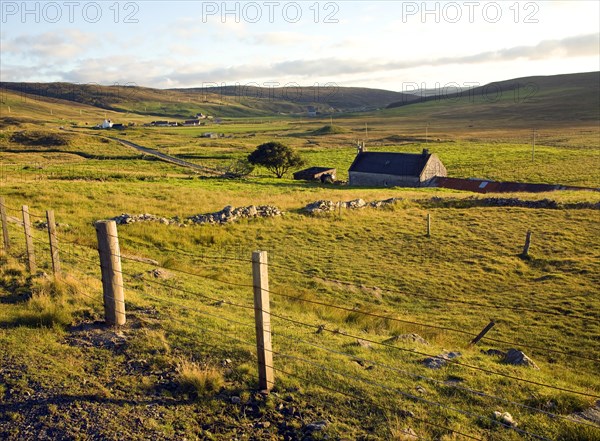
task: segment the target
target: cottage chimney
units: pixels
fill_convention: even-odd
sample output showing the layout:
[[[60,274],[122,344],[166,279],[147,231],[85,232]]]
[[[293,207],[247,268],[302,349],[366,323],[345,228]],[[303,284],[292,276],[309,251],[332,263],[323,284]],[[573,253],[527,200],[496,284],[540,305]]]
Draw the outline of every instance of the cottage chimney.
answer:
[[[429,154],[429,150],[427,149],[423,149],[422,154],[424,156],[430,155]]]

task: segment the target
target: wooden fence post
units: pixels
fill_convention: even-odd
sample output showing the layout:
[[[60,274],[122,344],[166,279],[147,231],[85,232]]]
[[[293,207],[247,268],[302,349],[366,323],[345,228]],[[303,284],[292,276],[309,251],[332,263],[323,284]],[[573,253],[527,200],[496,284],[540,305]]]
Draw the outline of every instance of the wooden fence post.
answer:
[[[27,205],[22,205],[22,214],[24,230],[25,237],[28,266],[30,274],[34,274],[37,270],[35,258],[35,253],[34,249],[33,238],[31,230],[31,224],[30,219],[29,210]]]
[[[4,249],[9,251],[10,246],[10,242],[8,230],[7,214],[6,213],[5,201],[3,197],[0,197],[0,215],[2,223],[3,239]]]
[[[489,324],[470,342],[470,346],[474,345],[478,343],[495,325],[495,321],[491,320]]]
[[[528,255],[531,242],[531,237],[532,233],[529,229],[526,234],[526,237],[524,247],[521,255],[523,258],[527,258],[529,254]]]
[[[428,212],[427,217],[427,237],[431,237],[431,216]]]
[[[274,384],[273,359],[271,336],[269,290],[267,259],[267,251],[254,251],[252,257],[254,301],[255,319],[257,346],[259,385],[259,389],[269,391]]]
[[[51,259],[52,259],[52,264],[53,272],[55,276],[60,275],[61,269],[56,228],[55,220],[54,211],[50,210],[46,212],[47,226],[49,238]]]
[[[121,266],[120,250],[118,240],[117,226],[115,221],[97,221],[95,225],[98,243],[98,249],[101,267],[105,316],[106,323],[112,325],[124,325],[126,321],[123,281]]]

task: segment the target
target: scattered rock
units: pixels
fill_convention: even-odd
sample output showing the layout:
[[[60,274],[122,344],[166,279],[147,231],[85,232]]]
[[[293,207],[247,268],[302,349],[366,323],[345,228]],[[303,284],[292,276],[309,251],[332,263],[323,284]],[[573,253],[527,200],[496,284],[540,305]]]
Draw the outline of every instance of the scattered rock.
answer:
[[[427,390],[422,386],[418,385],[415,389],[419,394],[423,395],[427,394]]]
[[[345,203],[345,207],[342,208],[352,209],[356,209],[365,207],[367,204],[365,201],[359,198],[359,199],[352,200]]]
[[[496,349],[491,348],[487,350],[481,350],[482,353],[489,356],[506,357],[506,352]]]
[[[232,396],[231,399],[230,398],[232,404],[240,404],[241,402],[241,398],[237,396]]]
[[[49,224],[45,221],[35,220],[32,224],[33,227],[39,230],[47,230]],[[57,230],[67,230],[71,227],[70,226],[69,224],[60,223],[56,223],[55,225]],[[17,219],[16,218],[17,223],[21,223],[22,222]]]
[[[577,419],[582,419],[591,422],[595,424],[600,425],[600,400],[597,400],[594,406],[580,412],[573,413],[572,416]]]
[[[507,412],[505,412],[493,411],[493,416],[495,420],[499,421],[505,425],[512,427],[517,427],[517,423],[513,418],[511,414]]]
[[[152,270],[148,271],[148,275],[149,274],[155,278],[162,279],[166,279],[170,278],[170,274],[165,270],[160,268],[157,268]]]
[[[393,204],[401,198],[392,198],[368,203],[359,198],[354,200],[343,202],[336,202],[329,200],[321,200],[310,203],[303,208],[302,211],[310,215],[315,215],[334,211],[341,208],[346,209],[359,209],[367,207],[375,208],[379,208]]]
[[[357,339],[356,341],[356,345],[361,347],[371,349],[372,347],[370,342],[361,339]]]
[[[394,336],[387,340],[386,339],[386,343],[390,343],[398,341],[401,341],[417,343],[425,345],[429,344],[426,340],[419,335],[414,333],[409,333],[411,334],[403,334]]]
[[[327,421],[319,421],[308,424],[305,429],[308,432],[314,432],[321,431],[325,429],[328,423]]]
[[[400,409],[396,411],[396,413],[397,415],[403,418],[414,418],[415,416],[415,415],[412,411],[401,409]]]
[[[321,213],[334,211],[338,207],[338,203],[334,203],[333,201],[324,200],[320,200],[309,204],[304,207],[303,210],[305,212],[312,215]]]
[[[405,428],[397,432],[397,439],[404,441],[410,441],[414,440],[421,439],[417,434],[412,428]]]
[[[427,367],[433,369],[439,369],[445,366],[448,362],[450,360],[457,358],[461,356],[461,352],[446,352],[434,357],[428,357],[421,362]]]
[[[182,222],[178,216],[171,218],[160,217],[150,214],[145,214],[133,215],[125,213],[111,219],[119,225],[125,225],[140,222],[156,222],[168,225],[176,225],[182,227],[188,226],[190,223],[195,224],[222,224],[234,222],[240,219],[262,217],[273,217],[282,215],[282,213],[276,206],[256,206],[252,205],[244,207],[235,208],[229,205],[217,212],[205,214],[199,214],[191,216]]]
[[[539,368],[532,359],[531,359],[521,351],[516,349],[509,349],[502,361],[507,364],[531,367],[535,369],[539,369]]]
[[[188,220],[195,224],[220,224],[233,222],[240,219],[262,217],[273,217],[282,215],[282,212],[276,206],[257,206],[251,205],[251,206],[235,208],[231,206],[227,206],[222,210],[218,212],[206,214],[199,214],[188,218]]]

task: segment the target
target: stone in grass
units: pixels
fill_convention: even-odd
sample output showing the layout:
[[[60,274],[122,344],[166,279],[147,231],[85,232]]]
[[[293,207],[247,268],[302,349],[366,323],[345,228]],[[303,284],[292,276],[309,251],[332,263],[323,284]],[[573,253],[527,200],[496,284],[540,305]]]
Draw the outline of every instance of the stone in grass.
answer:
[[[493,414],[494,419],[502,423],[504,426],[517,427],[517,423],[513,418],[511,414],[507,412],[504,412],[494,411]]]
[[[509,349],[506,354],[503,360],[503,363],[514,365],[531,367],[539,370],[539,367],[526,355],[522,351],[515,349]]]
[[[321,431],[325,429],[328,423],[327,421],[323,420],[324,421],[319,421],[308,424],[305,429],[308,432],[317,432]]]
[[[412,333],[408,334],[403,334],[394,336],[387,340],[386,339],[386,343],[390,343],[398,341],[411,342],[417,343],[419,344],[428,345],[428,343],[424,338],[419,335],[415,333]]]
[[[448,362],[448,361],[461,356],[461,352],[445,352],[435,357],[429,357],[423,360],[423,364],[427,367],[431,369],[439,369],[445,366]]]
[[[573,418],[585,420],[593,423],[600,426],[600,400],[597,400],[594,406],[585,410],[571,414]]]
[[[412,428],[404,428],[406,429],[402,429],[396,433],[397,439],[404,441],[410,441],[414,440],[421,439],[417,434]]]
[[[372,347],[370,342],[361,339],[357,339],[356,341],[356,345],[361,347],[371,349]]]
[[[506,352],[497,349],[491,348],[490,349],[481,351],[482,353],[489,356],[506,357]]]

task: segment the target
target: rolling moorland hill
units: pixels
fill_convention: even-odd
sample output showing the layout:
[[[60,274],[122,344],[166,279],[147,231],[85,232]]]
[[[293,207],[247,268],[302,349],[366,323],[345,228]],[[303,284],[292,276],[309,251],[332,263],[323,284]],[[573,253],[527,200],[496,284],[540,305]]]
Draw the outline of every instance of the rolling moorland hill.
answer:
[[[420,121],[487,121],[529,126],[535,123],[540,127],[561,122],[568,124],[589,123],[600,119],[600,72],[547,76],[534,76],[496,82],[459,93],[446,93],[442,87],[435,95],[419,96],[378,89],[335,87],[268,88],[234,86],[164,90],[133,86],[108,86],[61,83],[16,83],[0,82],[3,95],[14,94],[56,104],[75,103],[88,105],[106,111],[125,112],[147,117],[189,118],[198,112],[224,117],[265,117],[285,114],[306,116],[307,106],[315,106],[320,113],[346,113],[350,116],[387,107],[380,116],[413,117]]]
[[[290,101],[299,105],[312,105],[325,112],[335,111],[339,112],[372,110],[388,106],[391,100],[401,100],[405,102],[413,102],[417,99],[414,95],[386,90],[356,87],[343,87],[327,83],[327,84],[308,87],[286,87],[270,88],[250,86],[229,86],[204,89],[174,89],[186,92],[206,93],[206,91],[229,97],[255,97],[265,100],[284,101]]]
[[[23,94],[70,101],[93,106],[108,110],[133,112],[137,113],[186,118],[200,111],[204,113],[233,117],[240,116],[263,116],[284,113],[305,113],[308,106],[314,106],[319,110],[341,112],[382,108],[395,101],[401,100],[408,101],[415,99],[413,96],[387,90],[330,86],[268,88],[249,86],[235,86],[176,89],[156,89],[124,85],[105,86],[94,84],[50,83],[19,83],[1,82],[0,88]]]
[[[600,116],[600,72],[583,73],[547,76],[534,76],[494,82],[487,85],[455,93],[445,93],[442,88],[436,95],[422,96],[416,101],[399,101],[391,104],[387,107],[401,113],[420,114],[449,119],[510,119],[514,121],[542,121],[588,122],[597,121]]]

